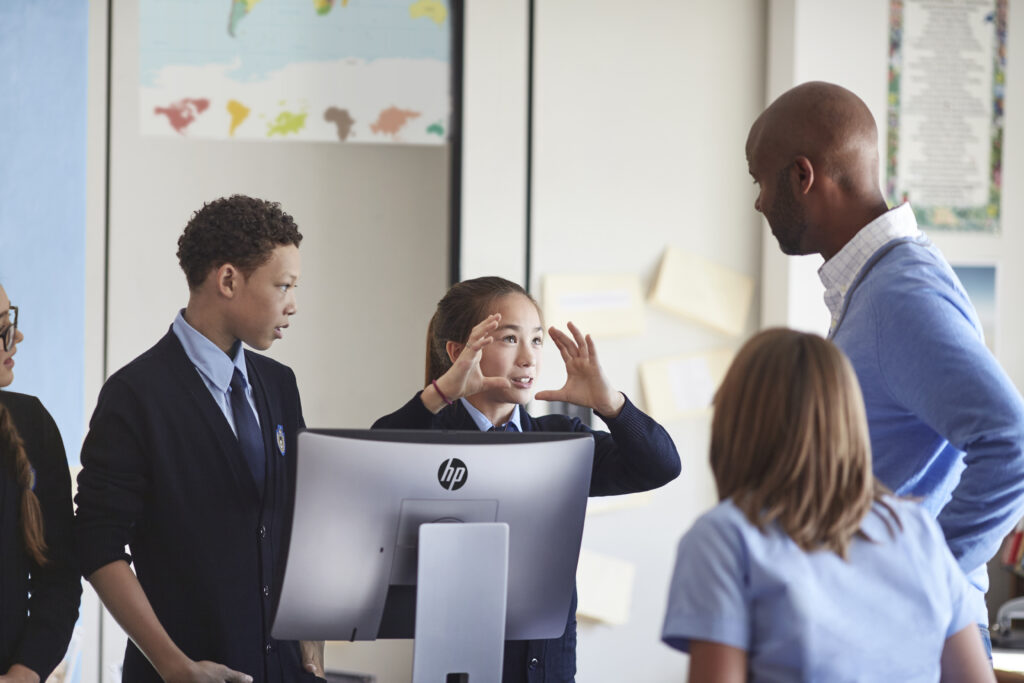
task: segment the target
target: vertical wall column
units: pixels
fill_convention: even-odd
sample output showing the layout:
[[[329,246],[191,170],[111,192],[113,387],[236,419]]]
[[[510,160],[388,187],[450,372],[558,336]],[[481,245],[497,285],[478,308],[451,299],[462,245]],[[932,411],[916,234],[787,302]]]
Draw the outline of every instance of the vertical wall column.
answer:
[[[529,0],[488,0],[484,3],[469,1],[465,2],[462,158],[460,279],[486,275],[498,275],[526,285],[527,110],[529,47]]]

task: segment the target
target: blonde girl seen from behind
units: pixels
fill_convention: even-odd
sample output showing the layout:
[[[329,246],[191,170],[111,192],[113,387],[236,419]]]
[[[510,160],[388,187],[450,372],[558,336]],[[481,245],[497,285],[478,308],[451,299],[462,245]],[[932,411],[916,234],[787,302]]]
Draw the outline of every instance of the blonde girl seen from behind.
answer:
[[[918,504],[894,498],[872,475],[870,442],[863,401],[852,366],[837,347],[819,336],[786,329],[770,329],[756,335],[740,349],[715,397],[709,458],[721,503],[700,517],[680,541],[663,630],[664,642],[689,654],[689,680],[705,682],[760,681],[994,681],[993,673],[971,614],[971,588],[949,550],[937,523]]]

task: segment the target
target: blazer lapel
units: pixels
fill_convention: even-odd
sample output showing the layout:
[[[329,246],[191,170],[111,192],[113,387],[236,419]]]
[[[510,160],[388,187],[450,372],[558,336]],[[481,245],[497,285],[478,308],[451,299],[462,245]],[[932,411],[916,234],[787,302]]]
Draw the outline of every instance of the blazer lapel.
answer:
[[[210,392],[172,330],[165,337],[168,360],[173,372],[171,373],[185,388],[216,442],[217,450],[224,458],[237,488],[247,495],[260,497],[254,479],[248,469],[237,438]]]
[[[536,431],[535,429],[534,418],[527,413],[524,405],[519,405],[519,415],[522,432],[527,432]]]

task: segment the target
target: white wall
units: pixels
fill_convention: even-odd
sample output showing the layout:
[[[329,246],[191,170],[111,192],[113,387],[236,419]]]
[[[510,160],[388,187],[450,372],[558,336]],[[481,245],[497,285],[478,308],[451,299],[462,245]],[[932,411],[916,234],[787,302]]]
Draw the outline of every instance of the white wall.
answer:
[[[754,192],[747,175],[744,147],[748,127],[762,107],[765,4],[760,0],[713,2],[642,0],[625,6],[613,0],[564,0],[537,3],[535,67],[532,286],[536,292],[545,273],[636,273],[649,285],[666,245],[674,245],[760,280],[760,223],[753,209]],[[680,452],[684,469],[679,479],[656,492],[651,506],[588,517],[583,547],[634,563],[636,573],[630,622],[620,627],[581,623],[578,648],[579,681],[679,681],[686,672],[686,657],[660,644],[660,632],[676,541],[698,515],[716,501],[707,459],[708,419],[695,419],[666,424]],[[641,361],[672,355],[736,346],[742,341],[648,308],[647,333],[640,337],[597,340],[605,368],[613,382],[643,408],[637,368]],[[548,345],[541,382],[546,387],[559,387],[565,372],[554,346]],[[747,323],[747,331],[753,331],[758,315],[756,303]]]

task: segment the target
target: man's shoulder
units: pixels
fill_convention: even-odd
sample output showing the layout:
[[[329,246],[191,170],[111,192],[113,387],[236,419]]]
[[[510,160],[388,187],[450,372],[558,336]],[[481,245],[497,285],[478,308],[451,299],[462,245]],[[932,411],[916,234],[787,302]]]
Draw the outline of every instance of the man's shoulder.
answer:
[[[869,301],[875,310],[892,309],[905,311],[910,301],[939,297],[946,301],[958,301],[963,298],[963,293],[955,274],[941,253],[927,240],[907,239],[886,246],[868,262],[850,290],[850,306]]]
[[[926,238],[897,240],[882,247],[866,264],[862,273],[860,286],[867,286],[875,288],[888,288],[904,286],[908,283],[919,283],[923,280],[930,280],[948,282],[951,269],[942,254]]]

